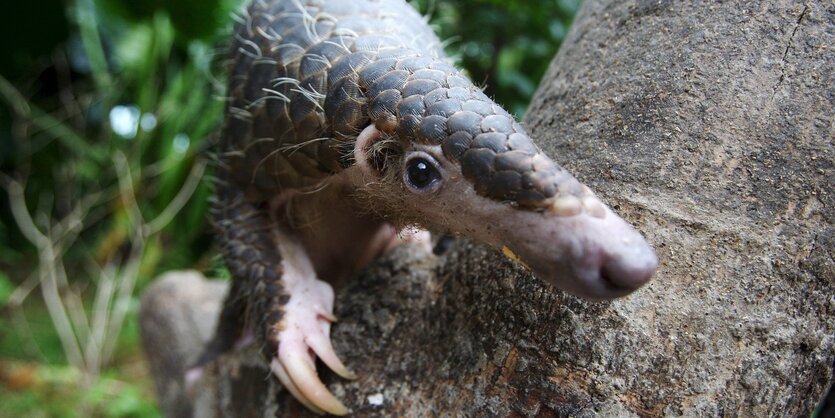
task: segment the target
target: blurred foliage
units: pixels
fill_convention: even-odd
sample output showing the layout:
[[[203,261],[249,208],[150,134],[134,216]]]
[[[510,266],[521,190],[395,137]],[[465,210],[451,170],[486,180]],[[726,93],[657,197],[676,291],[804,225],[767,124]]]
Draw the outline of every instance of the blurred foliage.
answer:
[[[7,5],[0,22],[5,38],[20,41],[1,43],[6,57],[0,69],[0,184],[0,279],[0,400],[4,416],[158,416],[147,371],[141,357],[136,318],[138,291],[162,270],[213,267],[206,213],[210,191],[208,181],[199,181],[206,161],[205,149],[222,120],[222,80],[217,50],[232,24],[227,15],[237,6],[237,0],[154,2],[123,0],[78,0],[71,2],[19,2]],[[50,280],[44,280],[44,250],[54,250],[60,272]],[[21,226],[19,213],[13,217],[14,190],[21,190],[20,198],[33,225]],[[64,303],[57,315],[44,287],[51,283]],[[39,233],[56,242],[46,246],[31,237]],[[68,355],[67,347],[81,347],[82,357]],[[71,318],[72,328],[62,325],[61,316]],[[55,330],[71,328],[69,339]]]
[[[447,42],[447,52],[466,69],[474,82],[484,85],[486,93],[519,117],[523,115],[534,92],[566,34],[568,28],[580,4],[580,0],[552,0],[540,1],[518,0],[416,0],[412,3],[424,13],[430,16],[441,38]]]
[[[222,121],[224,75],[220,64],[232,21],[229,16],[242,0],[48,0],[7,3],[0,18],[0,54],[0,165],[0,299],[0,404],[9,416],[157,416],[147,372],[140,358],[136,318],[137,294],[156,274],[169,269],[197,268],[216,276],[225,274],[212,250],[207,215],[210,188],[208,180],[193,183],[206,161],[206,152]],[[564,36],[580,0],[525,1],[521,0],[412,0],[413,4],[435,24],[450,53],[489,94],[520,117]],[[116,276],[131,273],[130,257],[138,257],[134,286],[129,283],[125,322],[117,321],[115,350],[92,380],[73,364],[49,306],[43,279],[44,249],[56,251],[66,278],[53,283],[61,297],[78,295],[81,301],[69,313],[80,312],[93,318],[109,265]],[[28,232],[12,214],[16,195],[33,222]],[[46,247],[32,240],[32,229],[57,240]],[[79,330],[78,341],[90,331]]]

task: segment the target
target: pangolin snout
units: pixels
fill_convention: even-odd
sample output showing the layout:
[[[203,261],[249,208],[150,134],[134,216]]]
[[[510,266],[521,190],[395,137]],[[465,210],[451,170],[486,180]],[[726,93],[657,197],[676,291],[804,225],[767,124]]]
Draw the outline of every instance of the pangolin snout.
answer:
[[[567,264],[569,272],[568,277],[573,277],[573,283],[567,284],[569,292],[592,299],[608,299],[624,296],[638,289],[650,281],[658,267],[658,260],[654,250],[639,232],[609,209],[605,208],[607,215],[602,219],[582,214],[577,216],[575,221],[560,228],[561,239],[557,241],[569,246],[555,262]],[[565,278],[557,278],[560,285],[564,285]]]
[[[529,267],[537,276],[556,287],[578,296],[594,300],[605,300],[624,296],[638,289],[650,280],[658,268],[658,260],[654,250],[640,233],[607,207],[601,205],[594,213],[583,212],[572,215],[564,215],[551,213],[521,212],[515,214],[516,220],[505,225],[503,231],[507,245],[505,252]]]
[[[658,265],[658,260],[654,253],[649,249],[645,249],[631,257],[621,256],[609,259],[600,267],[599,274],[600,279],[615,289],[631,292],[638,289],[649,281],[656,272]]]

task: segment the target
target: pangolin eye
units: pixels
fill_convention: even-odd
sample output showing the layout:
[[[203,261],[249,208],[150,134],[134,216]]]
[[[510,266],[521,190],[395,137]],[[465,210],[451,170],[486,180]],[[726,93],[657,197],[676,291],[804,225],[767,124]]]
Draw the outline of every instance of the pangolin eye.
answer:
[[[417,192],[427,192],[434,191],[441,183],[442,177],[436,163],[433,159],[421,156],[417,156],[408,160],[405,167],[404,178],[405,182],[410,189]]]

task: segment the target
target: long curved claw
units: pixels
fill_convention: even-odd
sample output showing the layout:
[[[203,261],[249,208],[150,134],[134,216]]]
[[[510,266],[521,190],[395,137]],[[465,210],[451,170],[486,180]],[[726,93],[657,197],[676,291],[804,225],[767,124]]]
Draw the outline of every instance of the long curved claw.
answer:
[[[285,371],[287,376],[295,386],[301,396],[296,396],[299,400],[304,399],[317,408],[334,415],[346,415],[348,412],[347,408],[335,397],[320,380],[311,361],[294,352],[283,352],[279,350],[279,360]]]
[[[277,358],[274,358],[270,364],[271,371],[277,376],[284,387],[290,392],[292,396],[306,407],[315,413],[321,415],[325,414],[325,411],[312,404],[301,392],[287,373],[284,367]]]
[[[305,339],[309,346],[324,363],[334,372],[346,379],[352,380],[356,379],[356,374],[347,368],[341,361],[335,353],[331,340],[322,334],[315,334]]]

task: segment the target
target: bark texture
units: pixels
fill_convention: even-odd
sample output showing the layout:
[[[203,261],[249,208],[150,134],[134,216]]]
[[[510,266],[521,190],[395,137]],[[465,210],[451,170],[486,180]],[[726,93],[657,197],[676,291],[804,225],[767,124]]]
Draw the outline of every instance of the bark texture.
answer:
[[[588,0],[539,90],[525,123],[539,145],[647,235],[663,264],[653,283],[627,298],[609,303],[589,303],[555,291],[497,253],[462,241],[438,258],[406,245],[383,257],[337,295],[333,339],[339,356],[360,375],[356,382],[325,375],[332,391],[358,416],[808,416],[832,381],[835,356],[835,219],[833,151],[835,8],[825,2],[767,1],[725,2],[700,5],[664,0],[642,1]],[[167,415],[177,416],[193,407],[202,416],[282,416],[308,413],[271,379],[254,346],[225,357],[208,368],[191,405],[183,406],[165,399],[185,400],[176,359],[194,359],[202,348],[187,327],[215,323],[211,315],[195,311],[188,317],[177,304],[157,303],[161,299],[187,304],[197,300],[183,294],[208,284],[170,280],[156,285],[143,300],[143,337]]]

